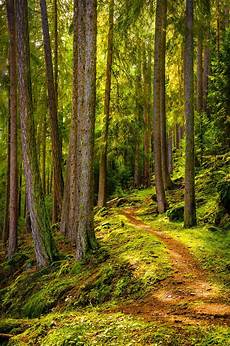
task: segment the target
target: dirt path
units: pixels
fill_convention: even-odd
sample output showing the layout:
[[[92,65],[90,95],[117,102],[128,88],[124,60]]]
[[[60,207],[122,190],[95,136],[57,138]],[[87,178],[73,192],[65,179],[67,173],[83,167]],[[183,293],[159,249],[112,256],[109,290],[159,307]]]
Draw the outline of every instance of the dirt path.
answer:
[[[201,268],[196,260],[190,253],[188,249],[180,242],[172,238],[168,235],[161,231],[155,230],[150,226],[141,221],[136,217],[134,208],[128,208],[123,210],[123,214],[133,226],[140,228],[157,236],[166,247],[172,263],[173,273],[169,278],[159,283],[157,288],[141,301],[131,305],[122,306],[121,310],[126,313],[140,316],[149,321],[163,320],[174,323],[197,324],[218,324],[230,326],[230,306],[229,301],[215,285],[209,282],[206,272]]]

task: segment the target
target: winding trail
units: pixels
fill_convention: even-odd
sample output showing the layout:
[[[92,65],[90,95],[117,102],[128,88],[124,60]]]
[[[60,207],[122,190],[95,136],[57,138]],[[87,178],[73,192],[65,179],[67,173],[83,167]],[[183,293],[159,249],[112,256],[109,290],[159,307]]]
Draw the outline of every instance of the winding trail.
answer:
[[[187,247],[177,240],[174,239],[162,231],[156,230],[137,218],[134,208],[126,208],[121,213],[127,218],[129,223],[133,226],[151,233],[159,239],[165,246],[170,257],[173,271],[172,275],[158,284],[158,287],[142,300],[130,305],[125,305],[119,308],[121,311],[128,314],[137,315],[148,321],[154,321],[159,320],[171,323],[198,325],[203,324],[219,324],[225,326],[230,326],[230,306],[229,297],[225,297],[216,284],[209,283],[208,273],[201,268],[197,260],[192,256]]]

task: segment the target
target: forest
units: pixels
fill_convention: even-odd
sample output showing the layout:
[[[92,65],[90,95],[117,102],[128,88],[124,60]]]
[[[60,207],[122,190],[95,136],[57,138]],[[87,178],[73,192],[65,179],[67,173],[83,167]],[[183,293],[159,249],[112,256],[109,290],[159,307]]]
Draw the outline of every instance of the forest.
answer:
[[[0,0],[0,345],[18,346],[117,345],[207,346],[230,346],[230,0]]]

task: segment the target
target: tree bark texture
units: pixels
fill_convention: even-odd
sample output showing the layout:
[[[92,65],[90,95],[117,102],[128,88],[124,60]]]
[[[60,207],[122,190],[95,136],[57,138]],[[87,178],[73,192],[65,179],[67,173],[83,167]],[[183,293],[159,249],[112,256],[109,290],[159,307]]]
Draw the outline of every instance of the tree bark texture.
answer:
[[[78,93],[78,49],[77,51],[78,43],[78,30],[77,26],[78,20],[78,1],[76,0],[74,2],[74,8],[73,27],[74,31],[73,40],[73,68],[72,91],[72,115],[70,132],[69,149],[69,153],[67,163],[67,170],[66,175],[64,197],[62,214],[61,229],[64,234],[71,240],[72,244],[76,244],[76,230],[77,208],[78,199],[77,176],[77,164],[78,160],[77,153],[77,127]]]
[[[146,187],[150,186],[150,108],[149,104],[150,100],[149,87],[150,87],[149,82],[148,68],[146,54],[146,48],[144,45],[143,50],[142,66],[143,74],[143,89],[144,109],[143,107],[144,115],[144,184]]]
[[[185,50],[184,65],[185,97],[185,129],[186,141],[185,176],[184,213],[184,227],[190,227],[196,224],[195,190],[194,147],[194,92],[193,59],[194,48],[193,37],[193,0],[186,0],[185,34]]]
[[[5,200],[5,204],[4,221],[2,238],[4,246],[6,247],[9,234],[9,206],[10,186],[10,113],[9,111],[8,118],[8,135],[7,154],[7,170],[6,183]],[[10,110],[10,90],[9,92],[9,103],[8,101],[9,108]]]
[[[207,115],[208,111],[208,101],[207,103],[208,93],[209,78],[210,72],[210,50],[209,41],[210,35],[209,30],[205,37],[204,54],[204,58],[203,77],[203,110]]]
[[[167,136],[167,132],[166,109],[166,102],[165,79],[165,65],[166,45],[166,41],[167,19],[167,1],[163,1],[162,7],[163,5],[162,26],[162,39],[161,64],[162,62],[161,71],[161,75],[160,84],[161,82],[160,91],[160,109],[161,131],[161,149],[162,169],[162,173],[163,177],[164,187],[166,190],[172,186],[172,182],[170,176],[168,168],[168,153]]]
[[[154,156],[155,176],[155,180],[157,200],[158,212],[163,213],[167,208],[167,204],[164,187],[162,169],[161,141],[161,104],[160,100],[161,92],[161,82],[162,72],[161,74],[162,64],[161,60],[162,56],[162,42],[163,20],[163,13],[165,4],[165,0],[158,0],[156,7],[155,35],[154,67],[154,133],[153,131],[154,139]]]
[[[78,1],[78,87],[77,94],[78,98],[77,111],[77,133],[78,165],[79,165],[77,181],[78,191],[77,229],[76,254],[77,259],[83,258],[87,250],[96,246],[96,242],[93,223],[93,197],[94,193],[93,184],[93,162],[94,140],[95,114],[96,88],[96,0],[87,0],[84,2]]]
[[[114,0],[110,0],[109,9],[109,30],[108,34],[107,53],[106,77],[105,93],[104,100],[104,124],[103,141],[102,145],[100,158],[99,175],[99,181],[98,202],[98,206],[101,207],[105,205],[106,201],[106,191],[107,169],[107,162],[108,140],[109,121],[110,117],[110,104],[111,82],[111,76],[113,56],[113,28],[114,6]]]
[[[26,180],[26,187],[28,199],[28,209],[30,214],[32,233],[34,244],[37,263],[38,267],[46,266],[55,257],[55,248],[50,230],[50,226],[42,191],[42,185],[40,177],[35,138],[35,130],[32,107],[31,92],[30,71],[29,56],[30,58],[29,43],[28,21],[27,14],[27,0],[17,0],[16,5],[17,48],[18,60],[18,79],[19,101],[19,106],[21,130],[22,150],[25,176]]]
[[[18,209],[18,198],[17,159],[17,73],[16,50],[16,34],[15,11],[15,7],[14,0],[7,0],[6,4],[7,6],[7,17],[8,23],[9,41],[9,61],[10,83],[10,99],[9,103],[10,107],[10,170],[10,178],[9,185],[10,183],[9,197],[9,230],[8,247],[7,254],[8,258],[11,258],[15,252],[17,247],[17,231]]]
[[[55,83],[53,69],[51,47],[49,29],[46,2],[45,0],[41,0],[40,2],[42,22],[42,26],[44,43],[44,48],[46,68],[46,75],[48,91],[48,98],[50,118],[51,132],[52,150],[54,173],[54,207],[56,210],[54,211],[55,215],[60,216],[61,212],[62,204],[63,192],[64,186],[62,172],[62,154],[60,138],[58,124],[57,105]]]

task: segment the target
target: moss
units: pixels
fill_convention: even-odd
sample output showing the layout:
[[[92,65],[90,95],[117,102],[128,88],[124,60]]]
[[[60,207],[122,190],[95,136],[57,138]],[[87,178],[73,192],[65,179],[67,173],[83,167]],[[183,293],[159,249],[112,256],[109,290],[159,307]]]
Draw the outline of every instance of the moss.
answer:
[[[58,278],[58,279],[53,280],[46,285],[40,290],[34,294],[31,295],[24,306],[22,310],[23,315],[31,318],[36,317],[48,312],[53,306],[59,302],[59,299],[65,292],[70,290],[74,285],[74,278],[66,279],[62,279]]]
[[[34,345],[47,346],[84,345],[113,345],[111,346],[136,345],[192,346],[219,345],[230,346],[230,328],[226,327],[190,326],[175,326],[168,326],[161,323],[145,322],[132,316],[125,315],[121,313],[114,313],[110,312],[104,313],[91,308],[90,311],[83,310],[78,312],[67,312],[62,314],[54,313],[48,315],[38,320],[34,320],[32,326],[21,334],[12,338],[9,345],[14,346]]]

